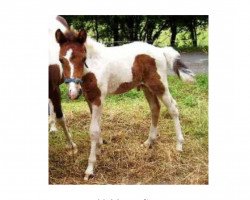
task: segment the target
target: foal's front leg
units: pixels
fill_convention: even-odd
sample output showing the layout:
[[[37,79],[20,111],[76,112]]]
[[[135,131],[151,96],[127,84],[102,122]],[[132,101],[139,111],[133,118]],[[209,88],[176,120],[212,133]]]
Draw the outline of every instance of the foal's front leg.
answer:
[[[92,114],[90,128],[90,132],[91,146],[90,153],[88,161],[88,166],[85,172],[85,175],[84,180],[88,180],[90,177],[94,175],[94,167],[96,160],[96,155],[100,144],[100,140],[101,136],[100,137],[101,132],[100,125],[100,121],[102,109],[102,105],[97,106],[97,105],[92,104]]]

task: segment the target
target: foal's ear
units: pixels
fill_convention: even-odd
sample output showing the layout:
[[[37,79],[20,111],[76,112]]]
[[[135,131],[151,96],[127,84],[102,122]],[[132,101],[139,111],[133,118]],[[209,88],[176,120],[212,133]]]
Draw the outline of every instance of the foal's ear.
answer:
[[[65,36],[60,29],[58,29],[55,34],[56,39],[59,44],[61,44],[65,42],[66,42],[66,37]]]
[[[80,32],[78,34],[77,41],[82,44],[86,41],[87,35],[86,31],[84,30],[80,30]]]

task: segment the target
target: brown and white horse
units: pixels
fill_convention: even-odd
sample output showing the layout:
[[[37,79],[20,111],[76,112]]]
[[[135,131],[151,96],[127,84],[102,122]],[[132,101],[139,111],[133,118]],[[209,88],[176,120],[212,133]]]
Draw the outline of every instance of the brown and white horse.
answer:
[[[178,75],[182,80],[190,82],[194,81],[194,74],[182,63],[179,53],[171,47],[158,48],[143,42],[136,42],[116,47],[107,47],[86,36],[85,32],[80,31],[78,35],[71,33],[64,34],[59,28],[56,32],[56,39],[60,46],[59,59],[62,64],[65,81],[69,87],[68,95],[72,99],[76,99],[82,91],[89,105],[91,112],[90,136],[91,144],[90,155],[88,161],[88,166],[86,170],[84,179],[87,180],[94,174],[94,167],[96,160],[96,155],[102,142],[100,123],[101,119],[102,107],[105,97],[109,94],[118,94],[126,92],[136,87],[142,88],[150,107],[152,120],[148,137],[144,144],[147,148],[152,145],[157,136],[157,127],[160,110],[160,101],[167,107],[174,121],[177,140],[176,147],[178,151],[182,151],[182,145],[184,140],[181,129],[178,110],[176,104],[169,91],[167,79],[167,66],[170,66]]]
[[[49,124],[50,132],[54,132],[57,130],[55,124],[55,119],[60,125],[62,127],[67,140],[67,147],[70,151],[68,152],[73,154],[77,153],[77,147],[75,143],[74,143],[66,125],[62,110],[61,103],[61,97],[60,90],[59,86],[64,82],[63,71],[62,66],[59,60],[59,53],[60,47],[58,43],[56,41],[55,33],[58,28],[68,33],[69,27],[65,19],[59,16],[58,16],[53,19],[55,20],[50,23],[49,32],[49,75],[48,73],[49,79]],[[82,49],[83,43],[83,42],[78,42],[78,47],[79,45]]]

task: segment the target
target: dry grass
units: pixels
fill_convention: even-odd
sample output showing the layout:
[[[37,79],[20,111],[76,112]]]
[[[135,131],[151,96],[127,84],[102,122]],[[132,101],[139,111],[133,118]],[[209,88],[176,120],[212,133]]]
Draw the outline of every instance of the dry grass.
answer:
[[[49,135],[49,183],[52,184],[208,184],[208,126],[207,117],[208,103],[206,82],[202,76],[199,84],[199,76],[197,85],[184,85],[174,78],[170,79],[170,84],[178,83],[171,88],[174,97],[179,105],[181,115],[180,117],[185,139],[184,150],[182,153],[178,153],[175,149],[176,142],[173,122],[165,107],[162,104],[161,114],[159,122],[159,132],[160,134],[152,148],[147,149],[140,146],[147,139],[150,123],[150,112],[147,103],[142,94],[138,94],[132,91],[130,95],[123,97],[112,97],[107,100],[104,106],[102,121],[102,136],[108,142],[101,147],[101,155],[97,157],[97,162],[95,170],[95,177],[84,183],[84,172],[87,166],[90,144],[88,132],[90,121],[90,116],[86,102],[82,101],[72,102],[63,102],[64,111],[70,131],[73,136],[74,141],[78,146],[79,153],[73,157],[66,154],[65,145],[65,138],[61,129],[57,133]],[[181,95],[174,95],[176,89]],[[191,96],[191,100],[187,96]]]

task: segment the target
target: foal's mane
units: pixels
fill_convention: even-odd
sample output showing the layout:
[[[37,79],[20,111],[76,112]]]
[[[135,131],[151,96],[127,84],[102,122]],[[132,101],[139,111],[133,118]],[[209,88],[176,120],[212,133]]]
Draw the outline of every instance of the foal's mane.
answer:
[[[104,49],[106,49],[105,45],[101,43],[98,42],[94,39],[89,36],[88,35],[85,43],[86,44],[84,44],[87,50],[87,53],[89,57],[95,56],[99,56],[101,52],[103,52]]]
[[[89,36],[88,35],[86,42],[86,43],[88,46],[97,47],[107,47],[102,43],[98,42],[94,39]]]
[[[78,33],[79,32],[73,29],[68,29],[64,34],[65,38],[66,36],[67,41],[73,42],[77,41]]]

